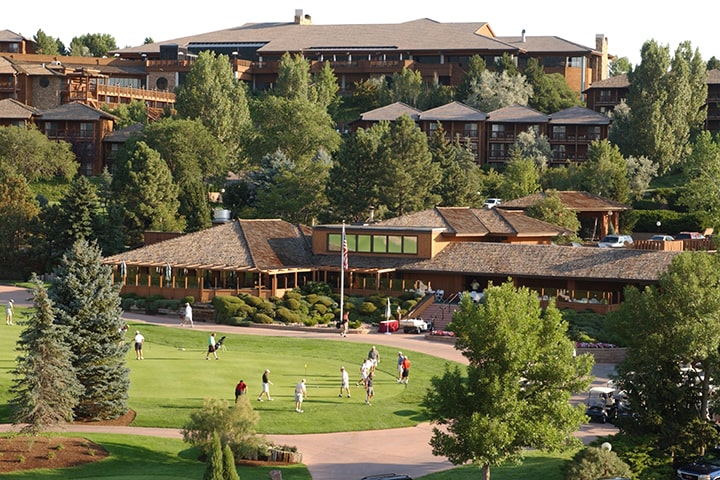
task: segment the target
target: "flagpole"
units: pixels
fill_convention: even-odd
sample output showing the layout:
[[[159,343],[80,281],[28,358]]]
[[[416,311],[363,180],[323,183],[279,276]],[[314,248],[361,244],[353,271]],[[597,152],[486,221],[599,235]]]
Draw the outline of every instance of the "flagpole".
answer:
[[[344,313],[344,283],[345,271],[347,267],[347,255],[348,257],[347,243],[345,229],[345,222],[343,221],[342,227],[341,250],[341,265],[340,271],[341,275],[340,282],[340,319],[342,331],[341,335],[345,336],[345,331],[346,327]]]

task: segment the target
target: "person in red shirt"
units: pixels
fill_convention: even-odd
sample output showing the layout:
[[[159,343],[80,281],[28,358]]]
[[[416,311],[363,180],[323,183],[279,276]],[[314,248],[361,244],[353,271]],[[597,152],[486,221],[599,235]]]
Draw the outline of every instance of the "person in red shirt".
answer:
[[[407,386],[409,378],[410,362],[407,356],[404,356],[403,359],[402,366],[403,370],[402,372],[401,383],[405,383]]]
[[[247,386],[243,380],[241,379],[235,388],[235,403],[237,404],[238,400],[240,396],[245,394],[246,392]]]

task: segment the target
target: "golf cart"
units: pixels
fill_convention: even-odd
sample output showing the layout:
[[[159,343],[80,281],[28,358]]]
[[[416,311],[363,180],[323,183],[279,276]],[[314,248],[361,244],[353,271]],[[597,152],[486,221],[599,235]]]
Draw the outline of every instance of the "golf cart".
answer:
[[[399,326],[403,331],[405,333],[417,333],[417,334],[429,331],[432,327],[431,323],[426,322],[420,318],[421,319],[404,319],[399,321]]]
[[[616,397],[618,393],[615,388],[609,387],[591,387],[588,393],[588,396],[585,402],[586,406],[586,414],[589,418],[591,422],[594,421],[604,423],[611,421],[617,416],[617,401]]]

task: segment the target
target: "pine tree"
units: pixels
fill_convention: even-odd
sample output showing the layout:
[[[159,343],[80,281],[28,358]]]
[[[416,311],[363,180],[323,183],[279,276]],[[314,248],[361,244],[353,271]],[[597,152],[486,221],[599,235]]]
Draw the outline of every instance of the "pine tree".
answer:
[[[54,324],[52,304],[42,283],[33,274],[35,312],[24,328],[17,343],[18,358],[16,367],[12,372],[15,377],[10,392],[15,396],[9,401],[13,412],[13,420],[14,424],[27,423],[23,430],[32,433],[38,433],[60,423],[71,421],[73,417],[73,410],[83,389],[76,377],[76,371],[72,364],[72,351],[63,341],[64,327]]]
[[[223,451],[219,435],[217,433],[213,433],[213,439],[210,451],[207,456],[206,467],[203,477],[203,480],[224,480],[224,474]]]
[[[229,444],[225,444],[223,451],[223,460],[224,480],[240,480],[235,463],[234,455],[231,448]]]
[[[102,264],[102,257],[98,246],[79,239],[63,257],[55,273],[56,277],[49,291],[50,298],[54,301],[55,323],[66,327],[64,341],[75,354],[73,365],[77,370],[78,379],[85,389],[75,410],[77,417],[87,419],[106,419],[115,418],[126,413],[129,385],[129,370],[124,363],[127,346],[121,344],[122,337],[120,330],[123,325],[120,306],[119,287],[112,284],[110,267]]]

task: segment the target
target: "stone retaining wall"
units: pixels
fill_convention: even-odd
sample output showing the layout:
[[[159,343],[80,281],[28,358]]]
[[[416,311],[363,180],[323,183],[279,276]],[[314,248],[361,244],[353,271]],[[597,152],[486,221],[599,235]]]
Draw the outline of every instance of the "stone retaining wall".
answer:
[[[576,351],[578,355],[589,353],[593,355],[595,359],[595,363],[617,364],[622,362],[625,358],[627,353],[627,348],[577,348]]]

